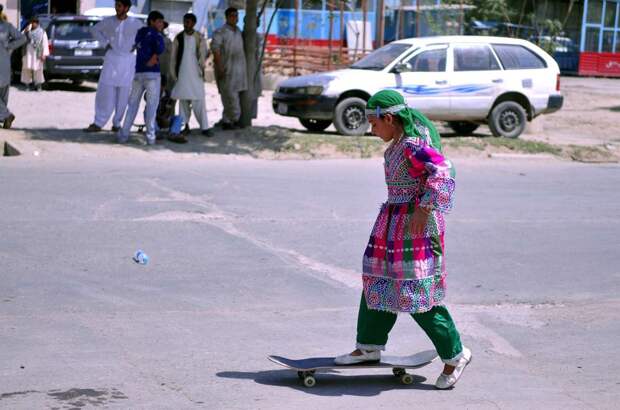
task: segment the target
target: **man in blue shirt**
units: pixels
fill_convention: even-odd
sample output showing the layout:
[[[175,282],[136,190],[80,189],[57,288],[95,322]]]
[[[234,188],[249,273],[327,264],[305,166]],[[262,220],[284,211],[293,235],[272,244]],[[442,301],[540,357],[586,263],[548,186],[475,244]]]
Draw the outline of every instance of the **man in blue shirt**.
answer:
[[[137,51],[136,62],[136,73],[134,77],[128,108],[123,125],[118,134],[118,143],[124,143],[128,141],[131,127],[137,114],[142,96],[146,92],[146,104],[145,115],[146,135],[148,146],[156,143],[156,114],[160,96],[161,78],[159,59],[165,48],[164,39],[161,33],[164,26],[164,16],[158,11],[150,11],[147,21],[148,26],[142,28],[137,32],[135,40],[135,47]]]

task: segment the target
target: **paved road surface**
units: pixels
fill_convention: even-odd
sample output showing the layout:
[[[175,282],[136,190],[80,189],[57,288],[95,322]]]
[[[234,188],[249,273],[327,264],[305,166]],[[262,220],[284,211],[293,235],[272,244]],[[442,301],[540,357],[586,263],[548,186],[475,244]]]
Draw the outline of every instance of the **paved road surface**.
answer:
[[[319,375],[315,389],[303,389],[295,375],[265,360],[270,353],[298,357],[344,353],[353,348],[361,256],[373,219],[385,195],[380,160],[291,161],[272,162],[226,157],[157,157],[93,158],[64,160],[30,157],[0,158],[0,375],[0,409],[59,408],[239,409],[448,408],[615,408],[620,397],[620,377],[613,370],[613,357],[617,356],[620,261],[619,166],[584,165],[555,161],[456,160],[458,175],[456,208],[448,221],[449,304],[466,343],[474,352],[474,361],[454,391],[440,393],[431,387],[442,366],[438,362],[416,372],[419,383],[403,387],[387,372],[345,371]],[[430,343],[409,317],[401,317],[391,336],[388,354],[405,354],[429,348]],[[147,266],[135,265],[130,256],[140,247],[152,258]]]

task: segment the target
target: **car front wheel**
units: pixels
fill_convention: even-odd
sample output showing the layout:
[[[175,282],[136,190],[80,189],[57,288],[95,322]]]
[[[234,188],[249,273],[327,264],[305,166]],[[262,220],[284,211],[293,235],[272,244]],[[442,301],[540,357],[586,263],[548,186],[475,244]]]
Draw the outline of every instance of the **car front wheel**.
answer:
[[[369,125],[365,113],[366,102],[364,99],[357,97],[350,97],[344,99],[336,105],[334,116],[334,125],[340,134],[350,136],[357,136],[364,135],[368,129]]]
[[[493,135],[496,137],[517,138],[525,129],[527,118],[525,110],[521,105],[513,101],[504,101],[493,108],[489,117],[489,127]]]
[[[461,135],[471,135],[480,125],[472,122],[464,121],[454,121],[447,124],[453,129],[456,134]]]
[[[300,123],[307,129],[314,132],[322,132],[331,125],[332,121],[330,120],[308,119],[299,119]]]

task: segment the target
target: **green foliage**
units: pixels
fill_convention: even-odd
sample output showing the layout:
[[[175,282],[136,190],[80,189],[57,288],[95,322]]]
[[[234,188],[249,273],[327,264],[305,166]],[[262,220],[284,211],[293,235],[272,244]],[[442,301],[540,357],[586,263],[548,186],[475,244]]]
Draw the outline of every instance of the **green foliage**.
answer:
[[[511,22],[518,16],[521,4],[521,1],[501,0],[468,0],[464,2],[473,5],[477,7],[468,13],[470,19],[485,21],[490,21]]]

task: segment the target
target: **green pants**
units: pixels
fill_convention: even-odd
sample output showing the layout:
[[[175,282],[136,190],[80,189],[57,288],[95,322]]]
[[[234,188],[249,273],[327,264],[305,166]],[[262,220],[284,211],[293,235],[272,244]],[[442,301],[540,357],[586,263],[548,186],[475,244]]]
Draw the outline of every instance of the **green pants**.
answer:
[[[463,350],[459,334],[449,313],[445,306],[435,306],[428,312],[410,314],[428,336],[435,347],[440,358],[446,363],[450,364],[459,358]],[[383,350],[387,342],[389,333],[397,320],[397,314],[389,312],[368,309],[364,294],[362,293],[358,317],[357,330],[357,348],[368,350]]]

